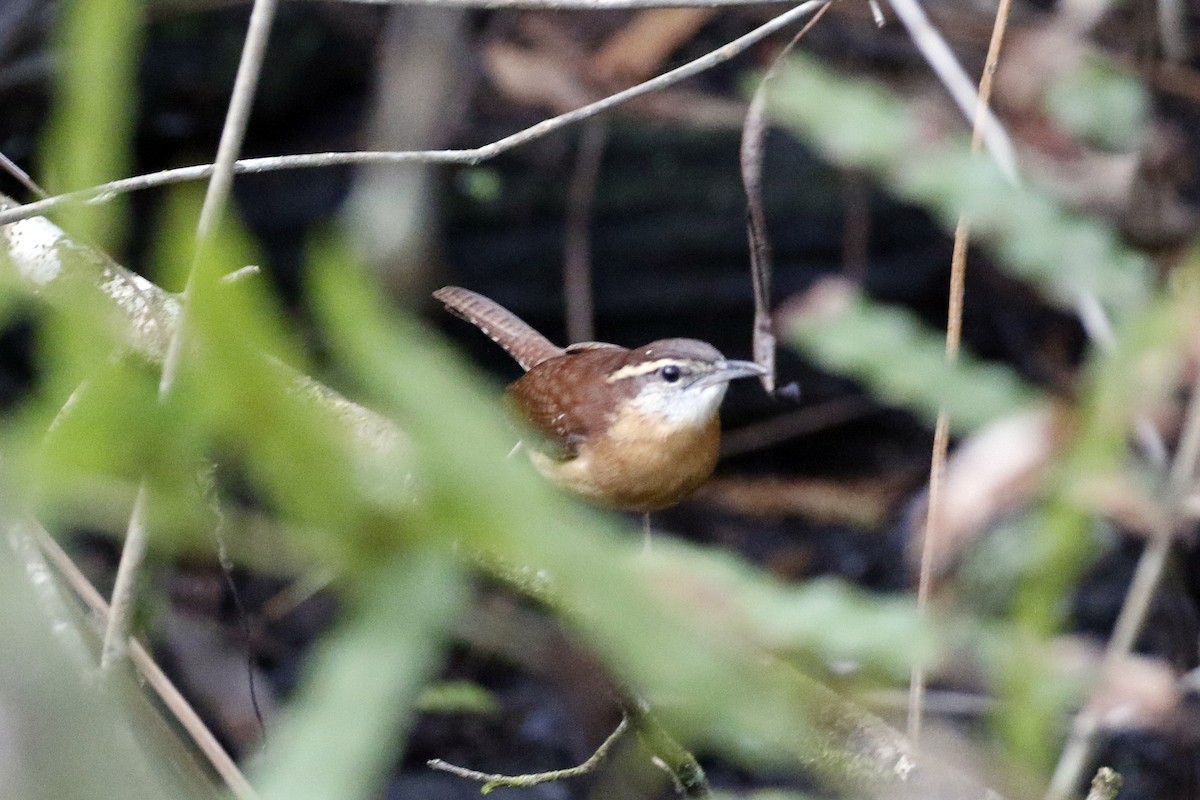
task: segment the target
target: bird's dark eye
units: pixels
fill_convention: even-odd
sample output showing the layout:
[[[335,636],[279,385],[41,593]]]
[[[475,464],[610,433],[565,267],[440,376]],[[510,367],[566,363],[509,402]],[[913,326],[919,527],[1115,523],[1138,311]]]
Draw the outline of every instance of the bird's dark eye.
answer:
[[[660,373],[663,380],[668,383],[672,383],[676,382],[681,378],[682,374],[681,368],[676,365],[667,365],[661,368]]]

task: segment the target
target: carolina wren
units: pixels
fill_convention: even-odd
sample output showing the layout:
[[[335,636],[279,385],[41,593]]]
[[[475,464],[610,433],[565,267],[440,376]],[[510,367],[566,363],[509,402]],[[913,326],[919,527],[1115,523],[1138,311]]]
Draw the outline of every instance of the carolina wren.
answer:
[[[527,372],[507,389],[510,404],[540,438],[527,449],[533,465],[545,478],[595,504],[620,510],[646,512],[669,507],[693,491],[713,472],[717,458],[720,433],[718,410],[730,380],[764,374],[766,370],[753,362],[728,360],[714,346],[699,340],[678,338],[659,340],[633,350],[602,342],[583,342],[560,348],[512,313],[490,299],[458,287],[444,287],[433,294],[448,310],[474,325],[505,349]]]

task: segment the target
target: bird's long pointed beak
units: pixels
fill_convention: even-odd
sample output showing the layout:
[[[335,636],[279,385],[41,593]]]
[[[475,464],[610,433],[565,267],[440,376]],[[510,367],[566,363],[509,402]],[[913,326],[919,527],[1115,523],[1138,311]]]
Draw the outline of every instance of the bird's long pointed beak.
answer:
[[[767,369],[756,363],[748,361],[732,360],[725,360],[717,363],[713,371],[699,378],[697,382],[700,386],[705,386],[728,382],[736,379],[759,376],[767,374]]]

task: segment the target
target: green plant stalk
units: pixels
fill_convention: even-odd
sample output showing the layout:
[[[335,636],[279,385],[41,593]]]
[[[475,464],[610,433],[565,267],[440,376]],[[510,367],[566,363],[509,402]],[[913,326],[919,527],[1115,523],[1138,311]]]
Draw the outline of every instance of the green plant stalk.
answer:
[[[132,163],[132,135],[137,116],[137,98],[132,91],[143,34],[144,5],[138,0],[68,0],[60,5],[58,38],[60,55],[53,109],[41,150],[47,188],[53,193],[90,186],[127,175]],[[64,211],[63,223],[82,239],[110,250],[123,240],[124,203],[85,204]]]
[[[263,800],[367,798],[375,796],[414,713],[423,688],[438,664],[451,622],[463,606],[467,592],[463,575],[444,548],[415,548],[396,552],[356,576],[346,621],[321,645],[297,699],[290,706],[254,779]]]

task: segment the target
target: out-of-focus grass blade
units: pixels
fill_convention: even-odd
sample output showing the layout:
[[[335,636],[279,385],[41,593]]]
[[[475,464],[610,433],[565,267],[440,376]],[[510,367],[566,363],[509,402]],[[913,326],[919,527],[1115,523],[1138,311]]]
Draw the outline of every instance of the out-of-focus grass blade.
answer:
[[[136,120],[135,72],[141,44],[145,7],[139,0],[71,0],[60,5],[58,17],[60,21],[54,109],[41,147],[46,175],[45,185],[52,193],[95,185],[127,175],[131,162],[132,128]],[[123,203],[92,203],[66,210],[64,222],[81,239],[109,248],[121,242]]]
[[[107,691],[81,673],[81,667],[51,634],[52,627],[76,626],[85,640],[98,649],[95,634],[87,629],[82,614],[70,619],[49,619],[34,598],[32,580],[40,580],[42,591],[58,591],[45,564],[18,563],[8,537],[21,535],[16,518],[7,506],[0,509],[0,598],[0,704],[4,708],[6,745],[0,757],[0,795],[17,800],[57,800],[82,797],[120,797],[132,800],[173,797],[197,800],[221,796],[171,731],[164,741],[164,720],[145,695],[122,676]],[[145,744],[134,731],[157,738],[161,746],[152,755],[138,746]]]
[[[446,547],[402,549],[383,557],[377,566],[358,573],[347,619],[321,645],[306,684],[288,710],[257,774],[263,800],[350,800],[374,796],[393,759],[425,684],[437,664],[448,630],[465,597],[465,583]]]
[[[778,73],[769,111],[776,120],[815,144],[817,148],[838,163],[868,169],[880,177],[895,193],[934,212],[950,230],[962,213],[970,219],[972,236],[986,242],[1013,274],[1037,284],[1048,296],[1072,308],[1082,294],[1091,293],[1121,319],[1142,305],[1148,297],[1151,273],[1144,258],[1124,248],[1115,232],[1102,222],[1068,212],[1051,199],[1028,188],[1011,185],[988,160],[972,156],[966,134],[937,141],[922,135],[922,127],[914,112],[869,81],[839,77],[812,58],[800,55]]]
[[[911,409],[932,423],[941,409],[948,411],[955,430],[970,431],[1033,402],[1039,394],[1005,366],[983,363],[965,354],[954,364],[946,362],[944,339],[904,310],[871,302],[842,281],[831,279],[814,286],[794,313],[785,311],[783,321],[791,341],[828,370],[848,375],[869,385],[877,398]]]

